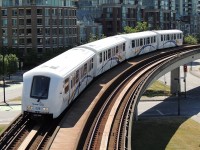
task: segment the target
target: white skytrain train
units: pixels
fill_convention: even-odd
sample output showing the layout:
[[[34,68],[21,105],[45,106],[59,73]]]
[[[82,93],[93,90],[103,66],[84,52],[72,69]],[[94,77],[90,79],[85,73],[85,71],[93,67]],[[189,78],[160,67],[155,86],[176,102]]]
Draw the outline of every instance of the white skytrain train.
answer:
[[[27,72],[23,76],[22,108],[23,113],[29,113],[35,116],[43,116],[48,115],[53,118],[57,118],[64,110],[85,88],[94,78],[125,60],[133,57],[139,55],[150,52],[156,50],[170,47],[181,46],[183,42],[183,35],[182,31],[178,30],[160,30],[158,31],[147,31],[143,32],[119,35],[109,37],[73,48],[46,62]]]

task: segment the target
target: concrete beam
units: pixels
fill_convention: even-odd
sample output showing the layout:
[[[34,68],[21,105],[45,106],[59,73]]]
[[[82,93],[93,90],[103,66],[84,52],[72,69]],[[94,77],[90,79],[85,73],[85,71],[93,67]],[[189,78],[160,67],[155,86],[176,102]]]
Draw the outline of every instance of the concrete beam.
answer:
[[[171,88],[171,94],[173,94],[174,95],[179,93],[181,89],[179,88],[181,87],[180,84],[181,84],[180,79],[180,67],[177,68],[171,71],[171,85],[170,90]]]

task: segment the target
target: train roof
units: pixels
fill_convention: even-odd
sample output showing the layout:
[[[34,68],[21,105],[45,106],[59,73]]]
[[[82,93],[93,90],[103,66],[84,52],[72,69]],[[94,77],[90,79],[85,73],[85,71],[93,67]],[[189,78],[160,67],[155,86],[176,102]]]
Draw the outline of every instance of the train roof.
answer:
[[[123,38],[118,36],[112,36],[110,37],[109,37],[102,39],[89,43],[82,45],[79,47],[83,47],[93,50],[95,52],[100,52],[108,49],[123,43],[127,41]]]
[[[126,34],[120,35],[118,36],[121,36],[125,38],[132,39],[145,38],[150,36],[154,36],[158,35],[154,32],[150,31],[142,31],[144,32],[139,32]]]
[[[82,64],[86,62],[89,59],[95,55],[95,53],[89,50],[82,48],[76,48],[78,47],[71,49],[61,54],[46,62],[31,70],[26,73],[28,73],[35,74],[33,73],[37,74],[41,73],[42,74],[55,74],[59,76],[63,76],[68,73],[72,72],[74,70]]]
[[[180,30],[175,29],[171,30],[156,30],[153,32],[160,34],[171,34],[180,33],[184,33]]]

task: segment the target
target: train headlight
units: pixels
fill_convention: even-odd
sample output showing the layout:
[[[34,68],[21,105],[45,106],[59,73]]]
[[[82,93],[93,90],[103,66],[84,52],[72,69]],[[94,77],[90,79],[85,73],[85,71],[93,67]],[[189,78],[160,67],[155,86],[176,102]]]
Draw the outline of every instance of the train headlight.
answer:
[[[49,111],[50,110],[46,107],[43,107],[43,112],[48,113]]]
[[[27,106],[27,110],[29,111],[33,110],[33,106]]]

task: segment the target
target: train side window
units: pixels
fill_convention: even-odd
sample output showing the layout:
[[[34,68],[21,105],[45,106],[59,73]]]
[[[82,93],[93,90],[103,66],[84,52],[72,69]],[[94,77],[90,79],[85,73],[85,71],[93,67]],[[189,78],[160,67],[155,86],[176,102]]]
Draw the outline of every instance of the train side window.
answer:
[[[118,52],[118,45],[116,48],[116,55]]]
[[[182,39],[182,34],[180,34],[180,39]]]
[[[143,39],[140,39],[140,46],[144,45],[143,44]]]
[[[123,51],[125,51],[125,43],[123,43]]]
[[[156,36],[154,36],[154,43],[156,43]]]
[[[91,69],[93,69],[93,57],[91,60]]]
[[[167,35],[167,40],[169,40],[169,35]]]
[[[83,73],[85,76],[87,72],[87,64],[88,63],[84,64],[84,68]]]
[[[104,56],[104,62],[106,59],[106,54],[104,50],[104,54],[103,58]]]
[[[135,47],[135,40],[132,40],[132,48]]]
[[[179,39],[179,34],[177,34],[177,39]]]
[[[174,34],[174,40],[176,40],[176,34]]]
[[[65,89],[64,90],[66,94],[69,90],[69,78],[65,79]]]
[[[100,53],[99,55],[100,59],[99,57],[99,62],[102,63],[102,53]]]
[[[78,83],[79,79],[79,70],[77,70],[76,73],[76,81],[74,82]]]
[[[147,38],[147,44],[151,43],[150,42],[150,38]]]
[[[161,35],[161,41],[163,41],[163,35]]]
[[[111,57],[111,49],[109,49],[108,52],[108,59],[112,58]]]

